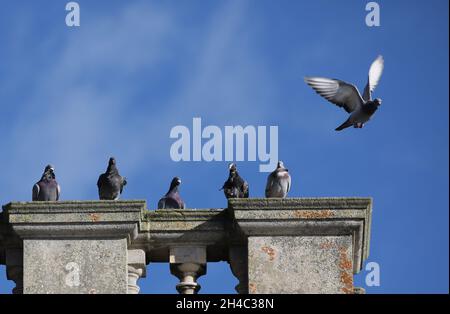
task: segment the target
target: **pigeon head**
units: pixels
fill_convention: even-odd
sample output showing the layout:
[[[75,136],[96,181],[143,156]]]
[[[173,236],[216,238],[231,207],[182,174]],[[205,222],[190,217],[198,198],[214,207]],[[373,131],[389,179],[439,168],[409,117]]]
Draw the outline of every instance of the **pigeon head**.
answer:
[[[181,179],[178,177],[174,177],[171,182],[170,190],[171,188],[171,190],[176,187],[178,187],[181,183]]]
[[[109,160],[107,170],[106,172],[109,174],[118,174],[118,171],[116,165],[116,161],[114,157],[111,157]]]
[[[45,173],[49,172],[53,173],[54,171],[54,167],[50,164],[49,164],[45,167],[44,172]]]
[[[381,105],[382,101],[380,98],[376,98],[374,101],[374,103],[375,103],[377,107]]]
[[[44,172],[41,179],[49,180],[54,179],[55,179],[54,168],[51,164],[50,164],[45,167]]]
[[[112,156],[109,160],[109,161],[108,165],[111,166],[116,164],[115,158],[113,157]]]
[[[285,168],[284,165],[283,161],[279,160],[281,161],[278,161],[277,166],[277,170],[284,170],[288,171],[289,170]]]
[[[237,171],[237,167],[235,163],[230,163],[228,167],[230,172],[235,172]]]

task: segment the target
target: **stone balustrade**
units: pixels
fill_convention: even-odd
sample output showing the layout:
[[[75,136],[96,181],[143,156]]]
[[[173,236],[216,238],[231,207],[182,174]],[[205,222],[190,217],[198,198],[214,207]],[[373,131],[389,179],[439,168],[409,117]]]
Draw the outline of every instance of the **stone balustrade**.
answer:
[[[235,291],[242,294],[251,293],[360,293],[361,289],[354,287],[352,275],[360,271],[369,251],[372,200],[368,198],[290,198],[286,199],[230,199],[226,209],[147,210],[144,200],[112,201],[16,202],[5,205],[0,216],[0,264],[6,265],[7,278],[17,283],[12,293],[127,293],[134,294],[139,292],[138,279],[146,276],[146,265],[155,262],[170,263],[170,272],[180,280],[175,289],[181,294],[196,294],[201,288],[197,281],[200,276],[207,276],[207,263],[227,260],[233,273],[239,281]]]

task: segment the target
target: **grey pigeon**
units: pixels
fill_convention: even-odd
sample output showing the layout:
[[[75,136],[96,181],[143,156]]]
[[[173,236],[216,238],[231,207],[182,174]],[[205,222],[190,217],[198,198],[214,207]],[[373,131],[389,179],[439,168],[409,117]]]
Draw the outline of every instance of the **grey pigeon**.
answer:
[[[33,186],[32,193],[32,201],[58,201],[60,194],[60,187],[56,180],[54,169],[53,165],[47,165],[44,170],[44,172],[40,180]]]
[[[266,198],[285,198],[290,190],[291,184],[291,178],[289,174],[282,161],[278,161],[277,167],[268,177],[266,186],[265,193]]]
[[[237,170],[236,164],[232,163],[229,166],[229,176],[227,180],[224,184],[221,190],[223,189],[226,198],[249,198],[249,185],[245,180],[241,178]]]
[[[357,88],[353,85],[337,79],[332,79],[320,77],[305,77],[305,82],[309,85],[321,96],[340,107],[343,107],[350,116],[344,123],[335,129],[337,131],[353,126],[356,128],[362,128],[367,121],[371,118],[381,104],[381,99],[377,98],[373,100],[371,95],[378,83],[382,74],[384,66],[384,59],[380,54],[371,65],[368,76],[368,81],[362,96]]]
[[[181,183],[181,179],[177,177],[174,177],[171,182],[169,190],[165,195],[165,196],[160,199],[158,203],[158,209],[185,209],[185,204],[181,198],[179,194],[179,186]]]
[[[119,174],[119,172],[117,168],[115,159],[112,156],[109,160],[108,166],[106,172],[100,175],[97,182],[99,197],[100,200],[118,200],[123,190],[123,187],[127,184],[127,180]]]

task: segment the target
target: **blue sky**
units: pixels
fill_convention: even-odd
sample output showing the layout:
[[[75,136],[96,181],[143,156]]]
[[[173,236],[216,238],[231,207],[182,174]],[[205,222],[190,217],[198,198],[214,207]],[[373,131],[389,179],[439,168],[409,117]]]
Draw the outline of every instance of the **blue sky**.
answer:
[[[81,8],[81,28],[68,28],[65,24],[65,1],[0,0],[0,162],[3,174],[0,183],[0,202],[4,204],[16,200],[30,200],[32,187],[48,162],[54,164],[64,200],[97,198],[96,179],[105,168],[109,156],[115,156],[122,174],[128,178],[123,199],[146,199],[150,208],[155,208],[158,200],[166,191],[172,177],[178,174],[183,180],[181,192],[189,208],[222,208],[227,204],[219,188],[227,176],[227,162],[173,162],[168,152],[174,140],[169,138],[171,128],[177,125],[191,126],[193,117],[201,117],[204,125],[279,126],[279,155],[289,169],[292,177],[291,197],[322,196],[370,196],[374,198],[372,232],[369,262],[378,262],[381,269],[381,286],[366,288],[368,293],[448,293],[449,263],[448,244],[449,180],[448,130],[449,83],[448,0],[419,1],[403,0],[377,1],[381,7],[381,27],[370,28],[365,25],[365,1],[298,0],[136,1],[78,1]],[[374,95],[383,99],[383,103],[373,119],[363,129],[333,130],[346,119],[346,114],[314,93],[303,81],[303,76],[312,75],[341,78],[363,89],[370,64],[379,53],[385,57],[385,70]],[[203,293],[233,293],[237,283],[226,263],[210,263],[207,274],[199,279]],[[167,264],[150,264],[147,278],[140,281],[142,293],[174,293],[177,279],[171,275]],[[240,173],[251,185],[251,197],[263,196],[266,174],[258,171],[259,162],[239,162]],[[9,293],[14,284],[6,280],[4,267],[0,267],[0,293]],[[355,277],[357,286],[364,286],[365,270]]]

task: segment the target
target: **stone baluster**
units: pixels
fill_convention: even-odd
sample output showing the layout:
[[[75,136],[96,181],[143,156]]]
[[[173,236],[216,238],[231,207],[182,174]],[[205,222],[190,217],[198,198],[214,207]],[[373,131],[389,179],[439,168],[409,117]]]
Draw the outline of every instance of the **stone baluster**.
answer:
[[[246,246],[233,246],[229,248],[229,262],[231,270],[233,274],[239,281],[238,285],[235,286],[235,290],[240,294],[247,294],[248,292],[248,250]]]
[[[16,285],[11,292],[14,294],[23,294],[23,249],[8,249],[6,252],[6,265],[7,279],[14,281]]]
[[[198,278],[206,273],[206,247],[172,247],[170,250],[170,268],[172,274],[179,278],[180,282],[176,287],[177,291],[181,294],[197,294],[201,287],[197,282]]]
[[[143,250],[134,250],[128,250],[128,283],[127,294],[139,294],[140,288],[137,283],[138,280],[143,277],[146,277],[146,260],[145,253]]]

